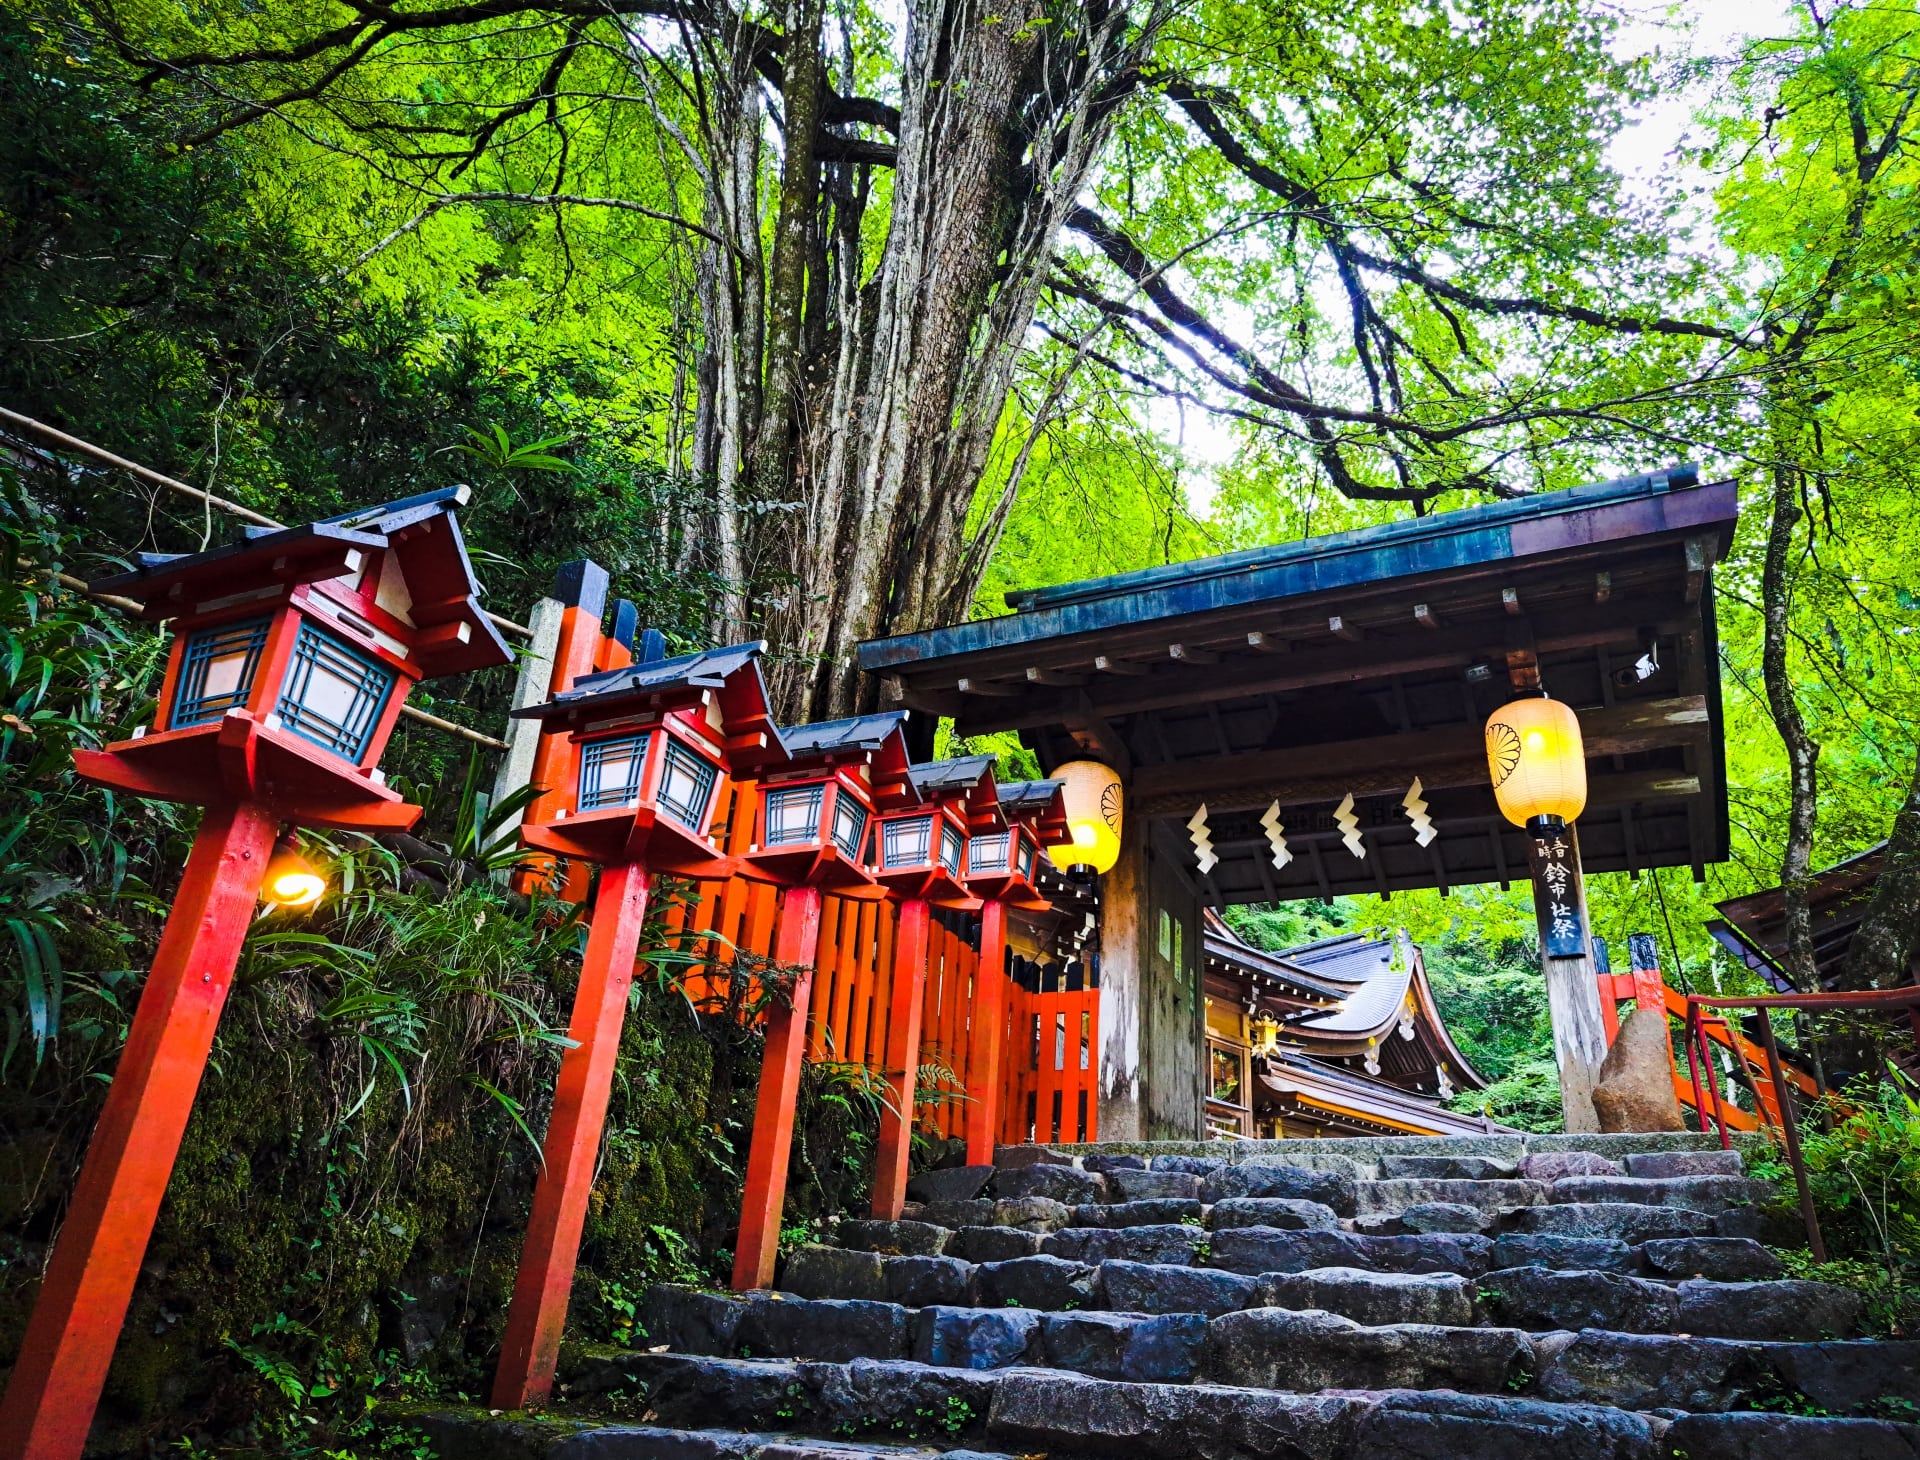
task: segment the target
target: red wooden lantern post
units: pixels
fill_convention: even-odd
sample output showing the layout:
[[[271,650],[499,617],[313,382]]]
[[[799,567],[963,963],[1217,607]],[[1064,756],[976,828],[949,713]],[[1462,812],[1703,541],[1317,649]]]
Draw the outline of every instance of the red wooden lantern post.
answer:
[[[553,701],[514,713],[570,730],[573,808],[556,807],[551,819],[523,824],[521,838],[532,848],[602,868],[584,959],[543,1149],[544,1166],[538,1181],[492,1393],[495,1406],[516,1409],[543,1402],[550,1394],[646,906],[650,872],[721,879],[739,872],[738,862],[717,853],[709,837],[723,777],[751,773],[784,754],[769,716],[756,643],[586,675]]]
[[[863,853],[874,808],[886,810],[915,802],[901,710],[795,727],[780,732],[790,761],[762,777],[756,842],[746,856],[750,876],[765,876],[783,885],[774,960],[800,968],[789,1002],[769,1015],[732,1279],[736,1291],[772,1286],[817,951],[823,893],[878,896]]]
[[[880,1118],[871,1211],[877,1219],[898,1219],[905,1203],[925,991],[928,935],[933,903],[965,903],[968,893],[961,880],[968,833],[1000,827],[991,755],[979,755],[913,766],[910,772],[922,804],[878,817],[874,837],[874,878],[899,899],[885,1072],[886,1095]]]
[[[0,1409],[0,1456],[7,1460],[75,1460],[80,1457],[232,979],[232,974],[283,824],[368,831],[409,828],[422,813],[387,788],[377,764],[407,694],[423,679],[506,663],[511,654],[482,610],[453,510],[467,499],[463,486],[325,521],[250,534],[244,541],[186,556],[141,555],[139,569],[89,586],[136,599],[145,618],[170,620],[173,639],[154,724],[103,750],[75,752],[76,768],[84,778],[132,795],[200,805],[206,809]],[[299,901],[318,895],[304,877]]]
[[[971,1052],[966,1075],[966,1160],[969,1165],[991,1164],[1000,1126],[999,1096],[1006,1015],[1006,917],[1010,908],[1044,912],[1052,905],[1036,885],[1040,849],[1071,842],[1060,781],[1046,780],[998,786],[998,805],[1008,824],[1004,830],[973,835],[968,841],[966,887],[980,901],[981,933],[971,1012]]]

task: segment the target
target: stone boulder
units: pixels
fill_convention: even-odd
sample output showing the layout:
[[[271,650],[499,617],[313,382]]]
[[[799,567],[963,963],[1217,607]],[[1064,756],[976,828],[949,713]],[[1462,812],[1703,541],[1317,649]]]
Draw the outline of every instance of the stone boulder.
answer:
[[[1254,1302],[1257,1281],[1254,1277],[1206,1268],[1154,1265],[1112,1260],[1099,1264],[1096,1290],[1100,1302],[1111,1311],[1151,1314],[1190,1313],[1215,1316],[1247,1307]]]
[[[903,1256],[886,1259],[885,1274],[888,1300],[909,1307],[923,1307],[939,1305],[966,1305],[970,1294],[973,1269],[971,1264],[958,1258],[942,1256]]]
[[[1532,1266],[1544,1268],[1632,1274],[1638,1271],[1640,1263],[1635,1249],[1619,1239],[1517,1234],[1506,1234],[1495,1238],[1491,1260],[1495,1270]]]
[[[1141,1156],[1126,1154],[1093,1154],[1082,1157],[1080,1164],[1085,1170],[1107,1174],[1122,1171],[1143,1171],[1147,1169],[1147,1160]]]
[[[639,1337],[649,1346],[664,1344],[681,1353],[722,1356],[731,1355],[744,1304],[738,1300],[679,1284],[654,1284],[645,1290],[638,1309]]]
[[[1044,1238],[1041,1252],[1072,1261],[1093,1264],[1112,1259],[1154,1264],[1192,1263],[1197,1249],[1207,1242],[1208,1234],[1199,1227],[1174,1224],[1111,1229],[1068,1228]]]
[[[1429,1233],[1413,1235],[1356,1238],[1360,1260],[1349,1265],[1389,1272],[1426,1273],[1452,1273],[1471,1278],[1489,1269],[1493,1243],[1487,1236],[1459,1233]]]
[[[915,1215],[915,1220],[956,1230],[962,1227],[992,1225],[995,1203],[989,1198],[977,1197],[963,1200],[925,1202]]]
[[[908,1358],[911,1311],[889,1302],[826,1299],[822,1300],[762,1301],[747,1304],[735,1334],[735,1349],[741,1357],[798,1358],[843,1364],[857,1358],[881,1360]]]
[[[1357,1212],[1356,1182],[1347,1175],[1296,1166],[1248,1163],[1218,1171],[1207,1178],[1201,1194],[1201,1200],[1212,1203],[1235,1197],[1286,1198],[1317,1202],[1333,1209],[1338,1215],[1351,1216]]]
[[[1624,1275],[1592,1271],[1562,1271],[1531,1266],[1489,1272],[1479,1279],[1479,1296],[1491,1321],[1532,1331],[1598,1329],[1626,1332],[1672,1332],[1678,1306],[1673,1290],[1658,1283]]]
[[[1254,1276],[1271,1272],[1298,1272],[1317,1267],[1373,1265],[1365,1260],[1362,1238],[1336,1230],[1283,1230],[1262,1226],[1221,1229],[1214,1233],[1207,1262],[1211,1267]]]
[[[1070,1226],[1116,1228],[1171,1224],[1190,1220],[1200,1222],[1205,1210],[1197,1199],[1158,1198],[1117,1203],[1076,1206],[1072,1209]]]
[[[979,1197],[996,1172],[992,1165],[972,1165],[921,1172],[909,1179],[907,1194],[916,1201],[925,1202],[965,1201]]]
[[[1543,1204],[1547,1199],[1549,1187],[1540,1182],[1515,1179],[1470,1180],[1462,1179],[1403,1178],[1358,1183],[1356,1192],[1359,1214],[1398,1214],[1412,1206],[1442,1202],[1469,1206],[1491,1213],[1510,1208]]]
[[[1850,1290],[1816,1282],[1789,1280],[1729,1283],[1690,1278],[1679,1285],[1678,1331],[1730,1338],[1774,1340],[1846,1339],[1856,1331],[1861,1312],[1861,1298]]]
[[[1653,1240],[1640,1245],[1639,1254],[1648,1271],[1666,1279],[1701,1278],[1729,1283],[1779,1278],[1782,1270],[1778,1258],[1759,1242],[1744,1238],[1697,1237]]]
[[[1466,1279],[1453,1274],[1382,1273],[1347,1267],[1333,1267],[1292,1274],[1268,1274],[1258,1280],[1256,1303],[1262,1306],[1299,1310],[1320,1309],[1369,1325],[1406,1324],[1469,1326],[1474,1322],[1474,1294]]]
[[[1614,1201],[1587,1202],[1562,1202],[1517,1210],[1509,1215],[1508,1227],[1515,1232],[1543,1235],[1611,1238],[1633,1243],[1662,1238],[1715,1235],[1715,1216],[1683,1208]]]
[[[1197,1200],[1200,1194],[1201,1178],[1191,1173],[1171,1171],[1128,1171],[1109,1172],[1108,1181],[1116,1197],[1123,1202],[1170,1198]]]
[[[1600,1067],[1592,1099],[1602,1132],[1684,1131],[1685,1126],[1673,1081],[1674,1060],[1665,1010],[1635,1008],[1622,1020],[1619,1032]]]
[[[1795,1416],[1751,1412],[1720,1415],[1687,1415],[1676,1420],[1663,1437],[1663,1446],[1691,1460],[1778,1460],[1782,1457],[1801,1457],[1810,1460],[1920,1460],[1920,1427],[1878,1420]]]
[[[779,1289],[806,1299],[840,1298],[886,1301],[888,1297],[883,1258],[877,1253],[813,1245],[797,1247],[789,1256],[778,1280]]]
[[[1150,1162],[1150,1169],[1157,1171],[1181,1172],[1198,1175],[1204,1179],[1215,1175],[1228,1169],[1230,1163],[1225,1158],[1178,1155],[1155,1155]]]
[[[1042,1196],[1025,1196],[999,1200],[992,1204],[990,1225],[1017,1228],[1031,1232],[1044,1233],[1056,1231],[1069,1224],[1072,1210],[1060,1201]]]
[[[1207,1365],[1210,1378],[1225,1384],[1312,1392],[1325,1389],[1445,1388],[1466,1391],[1501,1391],[1531,1368],[1532,1350],[1525,1335],[1513,1330],[1402,1325],[1367,1327],[1325,1311],[1298,1312],[1268,1306],[1225,1315],[1211,1321]]]
[[[944,1252],[953,1232],[947,1227],[920,1221],[861,1220],[840,1221],[834,1232],[842,1247],[891,1255],[920,1256],[937,1256]]]
[[[1545,1403],[1535,1399],[1439,1392],[1425,1393],[1400,1391],[1377,1395],[1377,1403],[1360,1420],[1349,1455],[1398,1460],[1636,1460],[1666,1454],[1656,1443],[1656,1423],[1642,1416],[1594,1406]]]
[[[917,1362],[946,1367],[977,1370],[1005,1367],[1023,1362],[1038,1334],[1039,1315],[1031,1311],[1008,1308],[977,1308],[961,1306],[932,1306],[917,1314],[913,1339],[913,1357]]]
[[[1152,1383],[1187,1383],[1193,1379],[1203,1361],[1208,1333],[1207,1317],[1196,1313],[1149,1315],[1102,1313],[1049,1313],[1041,1319],[1043,1348],[1047,1365],[1109,1380]]]
[[[1551,1183],[1563,1176],[1584,1175],[1621,1175],[1622,1169],[1620,1165],[1593,1152],[1581,1151],[1558,1151],[1529,1154],[1520,1160],[1518,1174],[1523,1178]]]
[[[1737,1150],[1715,1150],[1697,1151],[1663,1151],[1628,1155],[1623,1159],[1627,1175],[1642,1178],[1664,1178],[1694,1176],[1741,1176],[1745,1174],[1744,1159]]]
[[[1510,1178],[1516,1175],[1516,1163],[1488,1156],[1460,1155],[1456,1156],[1386,1156],[1381,1159],[1379,1174],[1382,1179],[1488,1180]]]
[[[1281,1230],[1335,1230],[1340,1220],[1332,1208],[1319,1202],[1299,1199],[1267,1197],[1236,1197],[1217,1201],[1210,1210],[1209,1223],[1215,1231],[1239,1227],[1261,1226]]]
[[[979,1264],[974,1275],[974,1292],[978,1307],[1019,1307],[1043,1311],[1056,1311],[1090,1307],[1093,1294],[1093,1268],[1045,1254],[1006,1261]]]
[[[1481,1233],[1492,1225],[1495,1216],[1482,1208],[1454,1202],[1438,1201],[1415,1204],[1404,1209],[1397,1219],[1406,1232],[1418,1234],[1443,1232],[1460,1233]]]
[[[1052,1163],[1036,1163],[1025,1167],[997,1170],[992,1181],[992,1191],[999,1199],[1043,1198],[1067,1205],[1101,1203],[1109,1199],[1108,1178],[1100,1173]]]
[[[1045,1233],[1013,1227],[987,1226],[968,1226],[957,1230],[948,1246],[948,1255],[973,1263],[1001,1261],[1038,1254]]]
[[[997,1145],[994,1151],[993,1166],[1003,1169],[1017,1169],[1039,1164],[1072,1165],[1072,1158],[1043,1146],[1029,1145]]]

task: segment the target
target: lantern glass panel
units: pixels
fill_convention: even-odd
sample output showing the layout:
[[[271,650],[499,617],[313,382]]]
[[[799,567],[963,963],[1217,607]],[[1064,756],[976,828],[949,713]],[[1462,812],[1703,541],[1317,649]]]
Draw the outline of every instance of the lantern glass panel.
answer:
[[[869,818],[869,811],[842,788],[836,793],[833,820],[833,840],[845,857],[858,862]]]
[[[664,765],[656,798],[658,805],[686,827],[697,831],[701,826],[718,779],[718,769],[675,739],[668,739],[665,749]]]
[[[304,620],[300,626],[276,711],[290,731],[355,763],[361,758],[396,678],[395,673],[370,655],[361,652]]]
[[[1035,857],[1035,848],[1031,842],[1022,837],[1018,854],[1018,865],[1019,875],[1028,882],[1033,880]]]
[[[818,842],[825,787],[815,784],[769,791],[765,798],[765,844],[769,847]]]
[[[170,727],[177,728],[221,718],[229,709],[243,706],[250,694],[268,634],[269,621],[265,618],[198,631],[187,638],[169,720]]]
[[[964,839],[959,831],[950,825],[943,823],[941,829],[941,862],[955,878],[960,878],[962,871],[962,860],[964,848]]]
[[[923,865],[931,860],[933,816],[927,815],[884,822],[882,826],[882,864],[890,869]]]
[[[1009,853],[1010,832],[971,837],[969,841],[968,856],[969,873],[973,875],[1008,871]]]
[[[633,804],[638,800],[650,732],[641,733],[586,743],[581,752],[577,800],[578,810],[582,812]]]

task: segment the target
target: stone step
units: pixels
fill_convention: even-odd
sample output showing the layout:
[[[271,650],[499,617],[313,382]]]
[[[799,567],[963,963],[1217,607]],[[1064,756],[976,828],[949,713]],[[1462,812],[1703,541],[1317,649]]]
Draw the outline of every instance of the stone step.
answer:
[[[1603,1378],[1583,1391],[1557,1355],[1535,1348],[1518,1368],[1498,1346],[1452,1360],[1464,1375],[1507,1373],[1510,1393],[1429,1392],[1385,1386],[1329,1385],[1317,1393],[1228,1383],[1163,1384],[1025,1367],[970,1370],[904,1361],[835,1363],[632,1353],[600,1361],[576,1383],[571,1413],[590,1411],[596,1390],[643,1396],[647,1423],[664,1429],[727,1430],[750,1435],[784,1432],[858,1441],[864,1438],[1023,1453],[1249,1460],[1273,1456],[1379,1460],[1381,1456],[1637,1460],[1803,1454],[1810,1460],[1912,1460],[1920,1429],[1843,1413],[1870,1404],[1872,1384],[1892,1383],[1888,1395],[1910,1394],[1917,1380],[1910,1353],[1876,1365],[1827,1354],[1820,1365],[1782,1345],[1723,1345],[1741,1356],[1737,1377],[1721,1362],[1687,1390],[1696,1403],[1681,1419],[1676,1406],[1607,1403],[1591,1394],[1628,1392],[1628,1384]],[[1321,1323],[1293,1335],[1247,1322],[1241,1350],[1221,1363],[1297,1384],[1282,1367],[1294,1361],[1325,1370],[1327,1345],[1343,1341],[1339,1329]],[[1833,1417],[1800,1421],[1746,1407],[1754,1402],[1828,1409]],[[1374,1372],[1393,1372],[1409,1360],[1383,1345],[1365,1360]]]

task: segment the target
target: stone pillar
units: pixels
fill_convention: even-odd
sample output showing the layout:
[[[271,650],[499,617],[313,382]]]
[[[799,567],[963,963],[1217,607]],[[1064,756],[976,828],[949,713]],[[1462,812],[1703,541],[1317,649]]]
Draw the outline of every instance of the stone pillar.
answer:
[[[1114,867],[1100,879],[1100,992],[1099,1133],[1102,1141],[1137,1141],[1143,1138],[1140,1080],[1142,994],[1146,983],[1150,929],[1148,826],[1146,818],[1126,815],[1123,819],[1119,857]]]
[[[1530,862],[1546,986],[1562,1097],[1565,1128],[1568,1132],[1596,1132],[1601,1128],[1591,1095],[1609,1048],[1600,1003],[1576,828],[1570,826],[1549,838],[1528,837]]]

